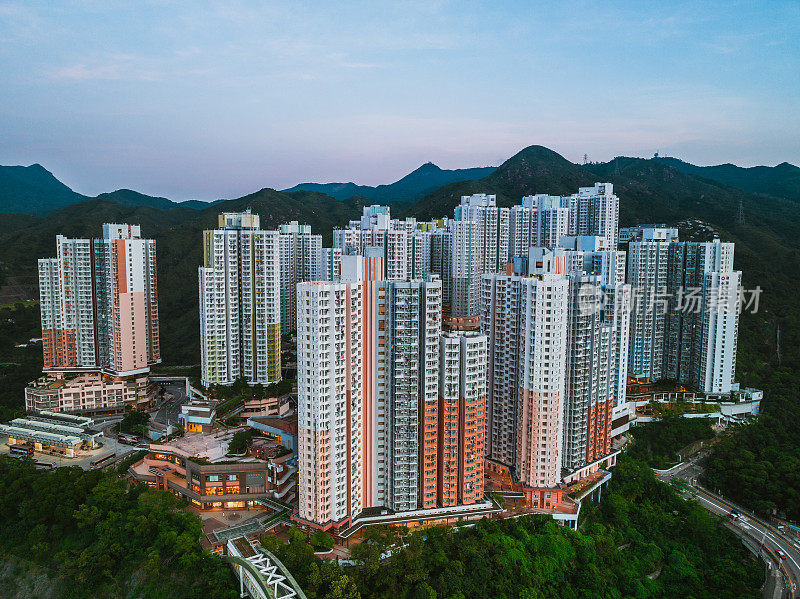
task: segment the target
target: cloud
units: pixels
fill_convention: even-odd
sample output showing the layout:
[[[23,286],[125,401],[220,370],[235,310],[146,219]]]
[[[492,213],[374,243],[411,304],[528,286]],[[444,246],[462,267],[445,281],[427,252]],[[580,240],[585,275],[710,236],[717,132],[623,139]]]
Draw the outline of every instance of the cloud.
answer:
[[[144,65],[140,59],[134,55],[117,55],[104,62],[98,61],[83,61],[58,68],[50,73],[51,78],[57,80],[80,81],[128,81],[153,82],[162,79],[161,75],[157,70]]]

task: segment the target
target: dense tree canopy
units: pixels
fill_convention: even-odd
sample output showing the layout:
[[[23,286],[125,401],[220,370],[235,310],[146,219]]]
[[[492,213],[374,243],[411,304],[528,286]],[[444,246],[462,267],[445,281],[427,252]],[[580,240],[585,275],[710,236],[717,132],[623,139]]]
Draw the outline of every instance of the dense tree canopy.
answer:
[[[587,506],[584,526],[577,532],[557,525],[547,516],[529,516],[516,519],[482,520],[471,526],[452,529],[442,527],[411,533],[401,530],[371,530],[366,540],[351,551],[360,565],[343,568],[315,559],[302,534],[283,547],[273,540],[271,547],[296,575],[310,598],[347,597],[378,598],[516,598],[525,599],[549,597],[756,597],[764,576],[760,566],[733,535],[724,529],[718,520],[695,503],[688,502],[668,486],[656,480],[647,464],[624,456],[615,470],[611,485],[599,507]],[[335,594],[333,580],[349,590],[349,594]],[[387,558],[390,544],[402,547]]]
[[[714,438],[714,434],[709,420],[702,418],[685,418],[675,416],[656,421],[637,425],[629,431],[635,442],[627,451],[628,454],[644,461],[654,468],[666,469],[678,462],[677,452],[695,441]]]
[[[198,542],[202,530],[199,518],[179,508],[177,499],[169,493],[151,490],[143,486],[131,487],[111,474],[100,471],[84,471],[77,467],[61,468],[53,472],[36,471],[32,466],[9,458],[0,459],[0,551],[48,568],[63,588],[62,596],[72,599],[133,596],[151,599],[201,597],[215,599],[232,599],[238,595],[231,570],[220,558],[202,550]]]

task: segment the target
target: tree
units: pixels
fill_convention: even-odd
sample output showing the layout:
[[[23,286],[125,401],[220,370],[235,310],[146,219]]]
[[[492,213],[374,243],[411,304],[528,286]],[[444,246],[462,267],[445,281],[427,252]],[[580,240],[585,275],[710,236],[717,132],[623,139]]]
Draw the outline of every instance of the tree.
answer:
[[[311,537],[310,541],[312,546],[317,552],[326,551],[330,551],[334,546],[334,539],[329,535],[323,531],[316,531]]]
[[[228,453],[235,454],[241,454],[246,452],[252,444],[254,436],[254,430],[247,428],[249,429],[238,430],[233,436],[228,448]]]

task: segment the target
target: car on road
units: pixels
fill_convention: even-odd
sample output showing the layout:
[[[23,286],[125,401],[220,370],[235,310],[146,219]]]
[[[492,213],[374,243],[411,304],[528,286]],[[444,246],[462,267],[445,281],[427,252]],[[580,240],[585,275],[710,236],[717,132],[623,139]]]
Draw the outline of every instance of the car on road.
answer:
[[[776,554],[783,560],[784,560],[788,559],[788,555],[780,549],[776,549]]]
[[[734,521],[739,521],[741,516],[737,509],[733,509],[729,514],[730,519]]]

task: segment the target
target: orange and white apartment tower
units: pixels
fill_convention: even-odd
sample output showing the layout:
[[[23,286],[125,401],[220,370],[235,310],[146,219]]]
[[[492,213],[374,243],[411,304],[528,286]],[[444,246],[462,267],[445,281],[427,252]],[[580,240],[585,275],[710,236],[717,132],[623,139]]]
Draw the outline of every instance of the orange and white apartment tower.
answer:
[[[567,333],[568,279],[562,274],[549,273],[537,276],[483,275],[481,302],[482,309],[481,322],[482,332],[490,338],[488,376],[488,403],[486,423],[487,455],[513,468],[517,477],[525,485],[536,488],[552,488],[561,482],[561,455],[566,366]]]
[[[440,373],[439,378],[437,503],[442,507],[474,503],[482,501],[484,490],[484,465],[486,392],[486,366],[487,336],[476,333],[452,332],[440,336]]]
[[[122,377],[148,373],[151,365],[160,362],[156,260],[156,244],[154,240],[142,239],[139,225],[103,224],[103,239],[70,239],[60,235],[56,238],[57,258],[39,259],[40,298],[45,372],[82,371],[100,371],[113,376]]]
[[[441,281],[434,277],[423,280],[384,280],[385,266],[382,248],[366,247],[363,255],[346,255],[342,256],[342,281],[361,284],[363,304],[362,323],[364,334],[363,450],[362,473],[364,507],[387,507],[397,512],[436,507],[437,445],[438,340],[441,329]]]
[[[321,528],[346,525],[363,510],[362,461],[363,360],[362,297],[360,284],[339,282],[304,282],[297,285],[298,425],[298,461],[299,519]]]

